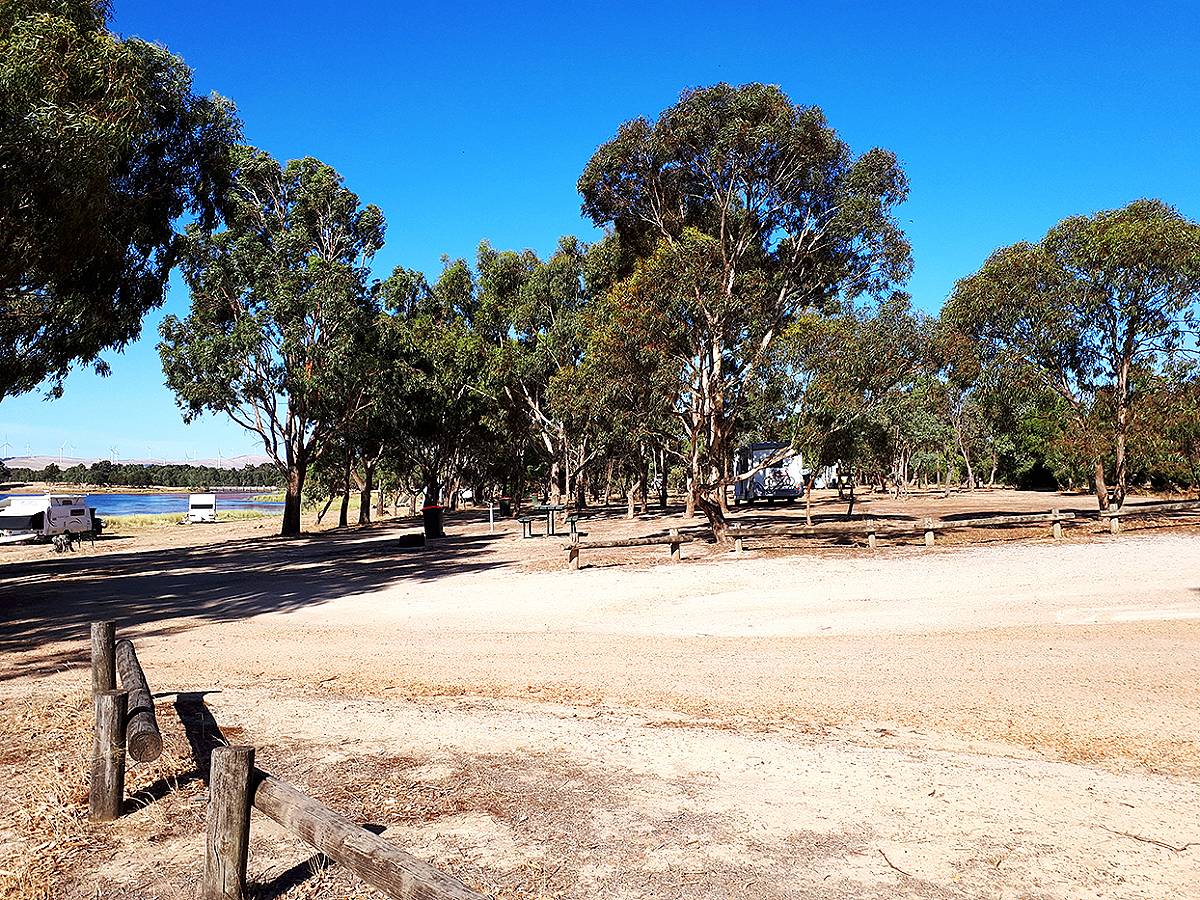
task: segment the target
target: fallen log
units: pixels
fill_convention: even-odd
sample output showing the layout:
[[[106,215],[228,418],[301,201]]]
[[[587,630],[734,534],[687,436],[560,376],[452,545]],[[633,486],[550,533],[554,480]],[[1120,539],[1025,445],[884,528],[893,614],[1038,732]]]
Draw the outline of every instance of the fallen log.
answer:
[[[122,638],[115,646],[116,667],[123,689],[128,695],[128,705],[126,715],[126,743],[130,757],[139,762],[150,762],[156,760],[162,753],[162,739],[156,717],[153,697],[149,689],[144,672],[138,661],[132,642]]]

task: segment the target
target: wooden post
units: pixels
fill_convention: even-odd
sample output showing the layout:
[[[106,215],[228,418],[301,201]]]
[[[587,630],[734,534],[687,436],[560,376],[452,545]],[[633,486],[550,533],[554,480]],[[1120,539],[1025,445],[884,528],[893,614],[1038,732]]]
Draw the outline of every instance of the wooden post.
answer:
[[[927,517],[924,521],[924,543],[926,547],[930,547],[934,546],[935,537],[933,527],[933,520]]]
[[[92,821],[112,821],[119,817],[124,797],[125,747],[125,721],[128,695],[123,691],[110,690],[96,694],[94,700],[96,720],[95,724],[89,798],[89,813]]]
[[[156,760],[162,753],[162,738],[156,718],[154,701],[133,646],[129,640],[122,640],[116,643],[116,662],[123,688],[128,694],[126,737],[129,755],[138,762],[150,762]]]
[[[569,568],[572,570],[579,570],[579,551],[580,553],[578,533],[571,536],[571,542],[568,551],[568,555]]]
[[[679,535],[679,530],[673,527],[670,531],[671,542],[670,545],[670,551],[671,561],[678,563],[681,559],[681,544],[678,539]]]
[[[286,783],[257,770],[254,775],[253,806],[286,829],[342,865],[388,897],[410,900],[487,900],[482,895],[468,888],[457,879],[440,871],[428,863],[401,850],[383,838],[363,828]]]
[[[1059,517],[1060,514],[1058,509],[1052,509],[1052,515],[1053,519],[1052,524],[1052,537],[1057,540],[1062,538],[1063,531],[1062,527],[1062,523]]]
[[[1119,514],[1114,513],[1109,518],[1109,523],[1110,533],[1115,535],[1120,532],[1120,527]]]
[[[91,622],[92,689],[93,695],[116,690],[115,654],[114,650],[115,638],[115,623],[111,621]]]
[[[734,532],[734,548],[735,556],[741,557],[743,554],[743,538],[740,524],[736,524],[733,526]]]
[[[215,747],[211,754],[205,866],[201,897],[205,900],[241,900],[245,891],[251,800],[251,779],[253,771],[254,749],[247,746]]]

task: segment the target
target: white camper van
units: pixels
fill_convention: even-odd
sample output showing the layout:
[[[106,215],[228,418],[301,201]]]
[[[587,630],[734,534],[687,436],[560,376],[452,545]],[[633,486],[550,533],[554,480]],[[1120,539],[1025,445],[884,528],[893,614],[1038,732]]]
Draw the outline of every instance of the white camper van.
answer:
[[[773,504],[777,500],[790,503],[802,494],[807,473],[801,454],[788,456],[767,467],[758,468],[789,445],[776,442],[761,442],[738,448],[734,458],[734,475],[739,476],[753,472],[749,477],[738,479],[735,483],[735,506],[743,503],[752,504],[761,499]]]
[[[10,543],[65,534],[83,534],[97,530],[94,511],[87,506],[84,496],[43,494],[45,495],[14,495],[0,500],[0,542]]]
[[[184,522],[188,524],[197,523],[210,523],[216,521],[216,495],[212,493],[190,494],[188,511]]]

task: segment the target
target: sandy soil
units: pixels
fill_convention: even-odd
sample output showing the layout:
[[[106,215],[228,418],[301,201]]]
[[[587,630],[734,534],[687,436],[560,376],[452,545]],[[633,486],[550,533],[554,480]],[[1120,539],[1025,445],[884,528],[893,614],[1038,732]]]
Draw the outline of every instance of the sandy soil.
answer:
[[[804,547],[805,553],[765,547],[740,558],[688,544],[683,565],[669,565],[664,549],[595,556],[581,572],[566,571],[561,540],[523,541],[510,530],[494,535],[477,515],[459,519],[438,549],[397,551],[395,525],[285,541],[259,537],[242,522],[191,546],[165,548],[147,537],[132,551],[13,563],[0,570],[0,695],[4,704],[0,782],[44,784],[43,757],[70,772],[72,748],[87,738],[83,634],[90,619],[113,616],[136,642],[155,691],[169,749],[162,762],[130,773],[139,808],[108,829],[80,828],[91,849],[50,874],[50,897],[192,897],[202,841],[204,786],[191,756],[199,730],[257,746],[261,764],[474,885],[500,897],[1117,897],[1200,897],[1200,533],[1179,527],[1107,536],[1087,521],[1056,543],[1036,530],[987,535],[975,546]],[[251,867],[261,897],[371,897],[371,893],[256,816]],[[902,517],[1071,508],[1072,498],[1000,493],[872,501],[872,514]],[[657,533],[682,521],[594,518],[581,526],[596,536]],[[36,847],[15,806],[32,788],[0,805],[12,847]],[[29,718],[48,705],[68,711],[30,737]],[[798,512],[753,510],[743,515],[777,519]]]

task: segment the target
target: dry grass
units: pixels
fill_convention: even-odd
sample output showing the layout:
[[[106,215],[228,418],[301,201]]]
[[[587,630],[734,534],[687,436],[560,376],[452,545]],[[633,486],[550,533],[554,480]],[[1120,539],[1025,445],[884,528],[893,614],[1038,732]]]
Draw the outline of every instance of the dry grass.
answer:
[[[26,900],[58,897],[58,888],[83,858],[104,846],[104,838],[87,820],[87,777],[91,747],[90,702],[86,692],[73,692],[48,702],[19,701],[7,703],[0,719],[0,780],[8,786],[0,813],[0,898]]]
[[[103,515],[106,533],[111,532],[117,533],[127,530],[135,530],[182,524],[183,513],[159,513],[151,514]],[[217,523],[267,518],[276,514],[254,510],[229,510],[218,512]]]
[[[164,728],[164,752],[156,762],[126,769],[127,811],[120,824],[92,824],[88,818],[88,784],[92,742],[92,711],[89,691],[77,690],[46,698],[7,701],[0,722],[0,780],[7,788],[0,805],[0,900],[49,900],[63,896],[107,851],[117,848],[125,839],[151,845],[170,835],[203,829],[203,804],[177,804],[171,812],[153,799],[175,791],[195,773],[186,738],[176,729]]]

